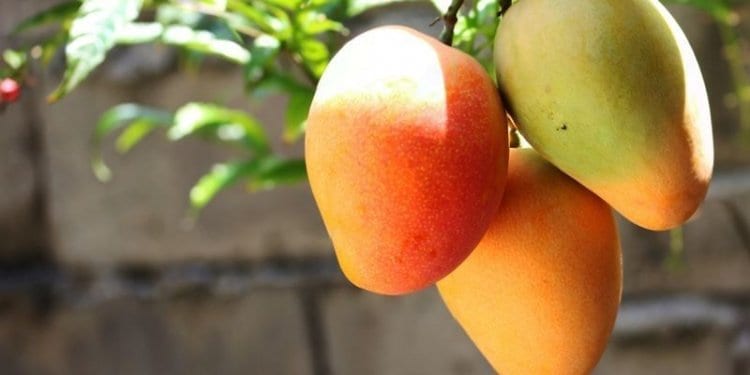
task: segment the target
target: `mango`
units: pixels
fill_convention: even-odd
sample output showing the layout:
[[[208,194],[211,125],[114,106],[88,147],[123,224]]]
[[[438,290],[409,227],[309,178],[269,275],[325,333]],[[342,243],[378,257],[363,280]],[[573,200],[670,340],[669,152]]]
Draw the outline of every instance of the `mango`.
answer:
[[[505,111],[491,78],[473,58],[415,30],[398,26],[384,26],[365,32],[345,44],[333,58],[319,82],[308,116],[305,143],[306,165],[311,189],[344,274],[356,286],[376,293],[393,295],[408,293],[427,287],[446,275],[465,259],[480,240],[500,202],[507,172],[508,144]]]
[[[611,208],[597,196],[547,162],[531,149],[511,149],[506,189],[501,205],[483,239],[471,255],[453,272],[437,283],[438,290],[449,310],[497,372],[504,375],[527,374],[581,375],[590,373],[602,355],[614,324],[621,297],[622,283],[621,253],[617,231]]]
[[[523,135],[533,147],[556,166],[604,199],[617,211],[634,223],[647,229],[662,230],[680,225],[694,213],[704,198],[712,174],[713,150],[710,112],[703,78],[692,49],[677,23],[657,0],[522,0],[509,8],[498,28],[494,46],[494,57],[499,86],[511,114]]]

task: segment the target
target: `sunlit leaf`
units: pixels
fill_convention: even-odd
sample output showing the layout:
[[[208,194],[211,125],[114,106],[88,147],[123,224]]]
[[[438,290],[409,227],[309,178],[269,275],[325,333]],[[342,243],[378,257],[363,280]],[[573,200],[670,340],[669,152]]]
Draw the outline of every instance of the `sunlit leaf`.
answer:
[[[203,30],[194,30],[189,27],[180,25],[164,26],[158,23],[131,23],[123,27],[117,38],[117,42],[121,44],[130,44],[156,42],[182,47],[194,52],[216,56],[240,64],[246,64],[250,59],[250,52],[241,45],[231,40],[219,39],[211,32]]]
[[[121,134],[117,139],[115,143],[116,150],[121,153],[126,153],[129,151],[143,139],[158,127],[147,118],[141,118],[136,120],[123,130]]]
[[[195,11],[186,9],[185,7],[169,4],[162,4],[157,8],[155,21],[164,25],[181,25],[194,27],[198,25],[203,18],[203,15]]]
[[[243,47],[233,41],[218,39],[211,33],[207,31],[196,31],[184,26],[171,26],[166,28],[162,37],[163,42],[168,44],[177,45],[198,52],[219,56],[243,65],[250,59],[250,53]]]
[[[263,35],[256,38],[253,42],[250,52],[250,60],[245,66],[245,79],[248,84],[256,83],[263,78],[266,67],[278,54],[282,44],[274,37],[267,35]]]
[[[282,8],[289,10],[296,10],[299,8],[303,1],[301,0],[262,0],[265,2],[269,4],[275,5]]]
[[[3,52],[3,59],[5,62],[11,69],[16,70],[20,69],[27,61],[27,56],[25,52],[13,50],[12,49],[8,49]]]
[[[52,23],[61,22],[71,19],[75,16],[81,4],[81,0],[77,1],[69,1],[57,4],[30,17],[24,20],[15,27],[12,32],[15,33],[19,33],[32,28],[47,25]]]
[[[117,36],[116,40],[117,44],[134,44],[154,42],[160,39],[164,31],[165,27],[159,23],[130,23],[123,26]]]
[[[300,27],[302,32],[309,35],[315,35],[331,31],[340,32],[344,32],[346,29],[342,23],[330,19],[323,13],[313,10],[305,11],[299,12],[296,16],[297,23]]]
[[[54,101],[58,100],[78,85],[95,68],[103,61],[108,51],[114,46],[116,38],[122,27],[135,19],[138,15],[142,4],[141,0],[84,0],[71,27],[69,34],[69,41],[65,50],[67,63],[66,70],[61,83],[55,91],[50,95],[49,100]]]
[[[104,162],[102,154],[101,144],[104,137],[120,128],[124,126],[134,126],[139,123],[138,127],[166,127],[173,123],[173,119],[172,114],[162,110],[131,103],[126,103],[115,106],[104,113],[100,118],[94,130],[92,141],[91,165],[94,173],[100,181],[108,181],[111,177],[111,172]],[[118,149],[124,152],[131,148],[147,134],[142,134],[139,138],[132,134],[126,140],[118,141]],[[133,129],[129,132],[135,132]]]
[[[323,42],[313,38],[305,38],[299,42],[299,53],[304,63],[310,70],[316,78],[320,77],[327,66],[330,56],[328,48]]]
[[[348,17],[353,17],[373,8],[379,7],[393,3],[414,1],[416,0],[349,0],[347,8],[346,13]],[[445,9],[439,8],[443,11],[448,8],[446,4]],[[442,0],[433,0],[433,4],[434,3]],[[448,5],[451,0],[447,0]]]
[[[218,11],[222,11],[226,10],[227,6],[227,0],[200,0],[201,3],[205,4],[214,9]]]
[[[175,114],[175,125],[169,129],[167,136],[172,140],[178,140],[190,135],[197,135],[206,136],[216,140],[234,143],[239,143],[258,154],[262,155],[269,151],[269,146],[266,134],[262,126],[246,112],[234,110],[212,104],[200,103],[189,103],[178,110]]]
[[[266,32],[271,32],[280,27],[279,22],[275,17],[259,8],[256,6],[251,6],[240,0],[228,0],[228,8],[236,14],[242,16],[252,24],[257,25],[262,30]]]
[[[211,171],[199,179],[190,192],[190,201],[192,214],[196,215],[221,191],[237,182],[240,178],[257,172],[259,162],[256,160],[234,162],[216,164]]]

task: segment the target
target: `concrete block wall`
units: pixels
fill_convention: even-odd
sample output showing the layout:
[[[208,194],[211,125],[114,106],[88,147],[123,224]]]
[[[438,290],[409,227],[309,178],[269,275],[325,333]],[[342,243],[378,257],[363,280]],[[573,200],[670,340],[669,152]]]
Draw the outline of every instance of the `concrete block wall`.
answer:
[[[89,169],[89,136],[100,113],[120,102],[136,102],[172,109],[188,101],[219,101],[251,112],[270,126],[276,149],[290,155],[301,155],[301,144],[290,146],[280,142],[283,97],[250,102],[241,91],[239,71],[223,67],[206,69],[195,75],[175,71],[170,51],[148,46],[119,51],[92,79],[59,104],[47,105],[43,99],[60,77],[38,72],[39,83],[27,90],[22,101],[0,116],[0,372],[7,374],[296,374],[324,375],[491,374],[491,368],[448,314],[434,288],[402,298],[377,296],[351,287],[340,273],[307,185],[248,195],[240,186],[220,195],[192,226],[185,223],[189,187],[214,164],[236,156],[231,150],[191,140],[169,144],[157,133],[125,157],[115,154],[107,141],[106,157],[115,175],[111,184],[98,183]],[[620,219],[625,271],[624,301],[610,345],[594,374],[750,374],[750,154],[728,146],[737,130],[737,114],[723,105],[730,85],[726,67],[721,59],[716,28],[705,16],[687,7],[672,9],[696,48],[710,90],[716,130],[718,170],[707,200],[696,217],[684,227],[685,249],[678,257],[669,254],[669,234],[644,231]],[[352,23],[352,35],[382,23],[409,23],[435,35],[439,30],[427,26],[436,15],[424,4],[405,4],[364,14]],[[0,33],[4,34],[18,19],[55,1],[1,0],[0,5]],[[0,39],[0,47],[19,40]]]

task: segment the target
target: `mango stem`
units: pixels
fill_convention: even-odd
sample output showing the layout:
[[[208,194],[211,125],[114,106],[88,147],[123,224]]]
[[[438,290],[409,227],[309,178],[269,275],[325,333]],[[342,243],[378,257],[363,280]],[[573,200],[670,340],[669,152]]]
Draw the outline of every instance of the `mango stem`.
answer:
[[[457,14],[461,7],[463,6],[464,0],[452,0],[450,5],[445,13],[441,18],[443,21],[444,27],[440,37],[441,42],[451,47],[453,43],[454,31],[458,18],[457,19]]]

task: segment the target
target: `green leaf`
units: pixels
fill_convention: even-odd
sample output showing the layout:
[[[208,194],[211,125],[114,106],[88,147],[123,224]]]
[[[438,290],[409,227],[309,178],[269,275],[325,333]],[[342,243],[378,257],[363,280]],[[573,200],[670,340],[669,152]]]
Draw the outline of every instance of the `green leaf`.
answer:
[[[190,135],[198,135],[225,142],[239,143],[259,155],[266,154],[270,148],[264,129],[257,121],[246,113],[211,104],[201,103],[189,103],[179,109],[175,115],[175,124],[169,130],[167,136],[172,140],[178,140]]]
[[[293,95],[298,92],[314,92],[314,88],[300,82],[287,73],[275,70],[268,70],[265,75],[253,88],[251,94],[256,98],[262,98],[273,93],[280,93],[288,95]]]
[[[227,0],[200,0],[200,3],[206,4],[212,8],[217,11],[222,11],[226,10],[227,6]]]
[[[240,0],[228,0],[228,9],[234,14],[242,16],[250,23],[257,26],[263,33],[269,34],[281,40],[286,40],[290,38],[292,34],[292,25],[291,20],[285,11],[275,6],[265,4],[262,2],[253,2],[252,6]]]
[[[199,180],[190,191],[190,201],[192,214],[196,215],[221,191],[234,184],[242,177],[255,172],[259,164],[258,160],[252,160],[248,161],[223,163],[214,165],[210,172],[203,176]]]
[[[156,128],[150,120],[145,118],[141,118],[134,121],[125,129],[117,139],[115,145],[118,152],[123,154],[129,151]]]
[[[313,10],[298,12],[295,18],[296,18],[296,23],[299,25],[302,32],[309,35],[314,35],[332,31],[344,33],[346,29],[342,23],[329,19],[324,13]]]
[[[35,27],[46,25],[51,23],[67,21],[75,16],[81,4],[81,0],[69,1],[57,4],[30,17],[21,22],[13,29],[12,33],[19,33]]]
[[[3,59],[8,66],[13,70],[17,70],[21,68],[25,64],[27,60],[27,56],[25,52],[21,51],[11,50],[13,49],[8,49],[3,52]]]
[[[273,189],[278,186],[285,185],[291,185],[305,181],[307,177],[305,162],[303,159],[284,159],[272,156],[261,159],[256,173],[249,176],[248,188],[252,191]]]
[[[196,215],[220,192],[236,183],[241,179],[247,179],[247,187],[252,191],[271,189],[283,185],[290,185],[305,181],[307,177],[304,159],[287,159],[269,155],[264,157],[238,162],[230,162],[217,164],[195,184],[190,193],[191,214]]]
[[[306,38],[299,41],[299,54],[303,61],[303,62],[310,70],[316,78],[320,78],[328,63],[330,58],[330,54],[327,46],[322,42],[313,38]]]
[[[262,0],[266,3],[273,5],[292,11],[297,10],[303,2],[302,0]]]
[[[50,101],[57,101],[78,85],[95,68],[103,61],[107,53],[114,45],[118,34],[123,26],[134,20],[138,15],[142,4],[141,0],[84,0],[72,25],[69,34],[70,39],[66,47],[67,66],[62,82],[49,98]]]
[[[162,4],[157,8],[155,20],[158,23],[165,25],[171,25],[175,24],[180,25],[195,27],[200,23],[203,17],[199,12],[193,11],[181,6],[169,4]]]
[[[416,0],[349,0],[347,5],[346,14],[348,18],[351,18],[373,8],[374,8],[394,3],[403,2],[414,1]],[[447,9],[447,5],[445,8],[446,9],[438,8],[443,12]],[[433,0],[433,4],[434,3],[440,0]],[[447,0],[448,5],[451,0]]]
[[[299,139],[299,138],[304,132],[307,117],[314,94],[312,90],[295,90],[290,93],[289,101],[286,112],[285,125],[283,135],[284,140],[291,143]]]
[[[232,11],[234,14],[239,15],[246,19],[250,23],[258,26],[262,30],[266,32],[273,32],[280,25],[275,25],[273,24],[279,22],[275,17],[256,6],[251,6],[246,4],[240,0],[228,0],[228,9]]]
[[[261,35],[255,39],[250,51],[250,60],[245,66],[245,79],[247,84],[250,85],[257,83],[264,77],[267,65],[272,62],[279,52],[281,47],[281,44],[279,40],[269,35]]]
[[[197,31],[185,26],[170,26],[165,29],[162,39],[164,43],[183,47],[192,51],[219,56],[227,60],[240,64],[244,64],[248,62],[250,58],[250,54],[244,47],[239,44],[229,40],[218,39],[211,32],[202,30]]]
[[[56,33],[46,40],[41,43],[41,53],[40,60],[45,64],[49,64],[52,60],[56,54],[59,49],[65,44],[68,38],[66,33]]]
[[[91,143],[92,143],[91,166],[94,173],[100,181],[108,181],[111,177],[111,172],[103,160],[101,145],[104,137],[118,129],[129,124],[129,129],[122,135],[118,141],[118,151],[125,152],[131,148],[147,134],[142,128],[140,137],[134,134],[136,130],[129,130],[133,127],[166,127],[173,123],[173,118],[171,113],[161,110],[130,103],[124,103],[116,106],[108,110],[101,116],[95,128]]]
[[[164,31],[164,26],[159,23],[130,23],[123,26],[116,37],[116,44],[135,44],[155,42],[161,38]]]
[[[213,55],[238,64],[246,64],[250,59],[250,52],[238,43],[228,40],[217,38],[212,32],[203,30],[194,30],[187,26],[180,25],[164,26],[158,23],[131,23],[123,27],[117,37],[117,42],[121,44],[132,44],[152,42],[159,42],[184,48],[197,53]]]

